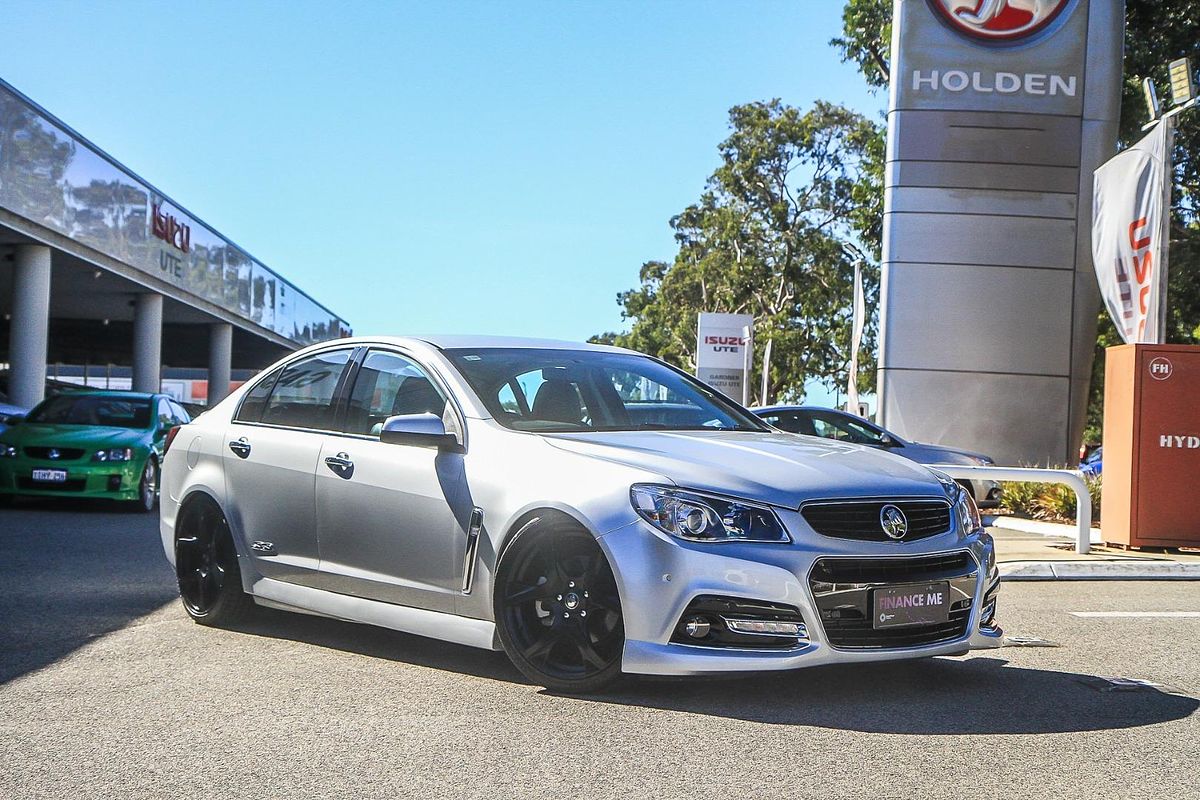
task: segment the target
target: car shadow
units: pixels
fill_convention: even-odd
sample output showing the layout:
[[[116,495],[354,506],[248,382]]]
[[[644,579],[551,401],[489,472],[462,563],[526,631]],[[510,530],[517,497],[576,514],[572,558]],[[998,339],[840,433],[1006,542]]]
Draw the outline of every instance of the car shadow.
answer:
[[[778,725],[822,727],[866,732],[935,735],[1064,733],[1141,727],[1192,715],[1200,705],[1196,698],[1149,689],[1134,691],[1101,691],[1089,684],[1096,676],[1015,666],[1003,658],[981,655],[963,658],[939,658],[870,664],[825,666],[787,672],[679,678],[624,677],[613,690],[600,694],[571,697],[580,701],[651,708]],[[298,642],[366,656],[516,684],[530,684],[502,654],[348,622],[259,608],[252,621],[238,628],[243,633]]]
[[[65,657],[93,639],[122,628],[178,597],[175,581],[160,545],[156,514],[131,514],[108,503],[71,499],[25,499],[0,511],[0,685]]]

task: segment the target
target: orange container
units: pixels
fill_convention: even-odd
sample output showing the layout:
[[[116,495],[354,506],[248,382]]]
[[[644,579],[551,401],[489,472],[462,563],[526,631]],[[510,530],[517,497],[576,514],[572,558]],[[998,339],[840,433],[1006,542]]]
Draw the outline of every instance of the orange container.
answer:
[[[1200,346],[1138,344],[1108,348],[1106,355],[1101,528],[1105,541],[1114,545],[1161,547],[1200,546]]]

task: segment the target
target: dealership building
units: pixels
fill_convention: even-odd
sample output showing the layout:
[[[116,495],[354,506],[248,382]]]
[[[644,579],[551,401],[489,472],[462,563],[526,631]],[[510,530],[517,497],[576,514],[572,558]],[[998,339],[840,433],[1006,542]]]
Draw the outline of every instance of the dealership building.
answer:
[[[10,404],[29,407],[42,399],[51,364],[123,365],[131,368],[133,390],[159,391],[164,364],[181,369],[207,368],[209,403],[227,394],[232,370],[259,369],[291,349],[351,333],[348,323],[3,81],[0,81],[0,308],[8,324],[0,326],[0,361],[8,364],[7,392]]]

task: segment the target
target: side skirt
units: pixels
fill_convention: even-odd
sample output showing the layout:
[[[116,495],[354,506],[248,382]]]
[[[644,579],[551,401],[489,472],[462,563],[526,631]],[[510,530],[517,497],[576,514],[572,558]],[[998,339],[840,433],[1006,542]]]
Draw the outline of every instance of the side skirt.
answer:
[[[494,623],[486,620],[472,619],[445,613],[391,604],[322,590],[266,578],[260,578],[252,584],[252,594],[260,605],[377,626],[468,646],[491,650],[501,650]]]

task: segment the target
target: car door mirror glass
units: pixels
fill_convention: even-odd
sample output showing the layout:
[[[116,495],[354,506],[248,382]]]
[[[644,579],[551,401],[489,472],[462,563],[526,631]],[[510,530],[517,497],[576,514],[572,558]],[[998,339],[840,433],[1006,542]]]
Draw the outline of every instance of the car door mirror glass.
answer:
[[[386,419],[380,432],[380,441],[386,443],[430,447],[435,447],[442,450],[461,451],[462,447],[458,437],[448,431],[441,417],[431,413],[390,416]]]

